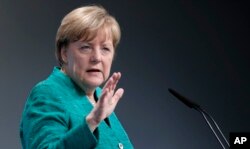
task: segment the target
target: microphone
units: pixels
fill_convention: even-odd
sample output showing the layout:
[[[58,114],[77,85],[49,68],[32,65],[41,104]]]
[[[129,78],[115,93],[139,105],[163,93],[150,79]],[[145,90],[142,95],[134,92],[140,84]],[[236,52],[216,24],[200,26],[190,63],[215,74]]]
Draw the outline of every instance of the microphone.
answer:
[[[211,124],[207,118],[207,117],[211,120],[212,120],[213,123],[216,127],[220,134],[221,135],[228,146],[229,148],[230,146],[228,142],[220,129],[218,125],[211,115],[207,113],[204,109],[201,108],[201,106],[187,98],[180,94],[174,90],[170,88],[167,90],[174,96],[182,102],[187,106],[190,108],[194,108],[196,110],[201,113],[206,122],[209,126],[215,136],[223,148],[224,149],[225,149],[225,147],[215,131]]]
[[[194,108],[195,109],[200,108],[200,104],[199,106],[198,104],[194,102],[189,99],[188,99],[185,97],[181,95],[174,90],[170,88],[169,89],[168,88],[169,92],[179,99],[181,101],[190,108]]]

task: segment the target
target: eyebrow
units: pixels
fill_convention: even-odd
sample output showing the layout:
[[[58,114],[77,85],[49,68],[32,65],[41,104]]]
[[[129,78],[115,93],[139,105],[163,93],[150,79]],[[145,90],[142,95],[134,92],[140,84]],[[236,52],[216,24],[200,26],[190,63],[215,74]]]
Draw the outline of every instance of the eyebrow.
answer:
[[[78,41],[80,45],[81,44],[87,44],[92,45],[94,44],[90,42],[92,41]],[[101,43],[103,46],[113,46],[113,43],[111,42],[105,42]]]
[[[113,46],[113,43],[111,42],[106,42],[102,44],[105,46]]]

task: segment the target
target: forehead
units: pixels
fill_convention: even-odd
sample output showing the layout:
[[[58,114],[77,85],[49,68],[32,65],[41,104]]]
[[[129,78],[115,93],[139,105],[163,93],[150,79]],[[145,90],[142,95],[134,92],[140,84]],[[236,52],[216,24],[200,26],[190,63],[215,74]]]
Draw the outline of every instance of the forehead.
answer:
[[[113,44],[113,40],[111,30],[107,28],[103,28],[96,31],[97,32],[92,32],[88,34],[88,35],[84,37],[84,35],[80,40],[80,41],[84,42],[88,41],[86,42],[92,42],[96,41],[104,43],[109,43]]]

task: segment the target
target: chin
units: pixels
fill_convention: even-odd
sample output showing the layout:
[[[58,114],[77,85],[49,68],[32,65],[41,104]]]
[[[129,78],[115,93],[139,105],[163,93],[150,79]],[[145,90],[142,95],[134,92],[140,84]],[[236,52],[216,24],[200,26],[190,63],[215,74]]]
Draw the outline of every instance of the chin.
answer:
[[[94,87],[95,88],[101,85],[104,81],[102,80],[94,80],[96,81],[92,81],[88,82],[88,86]]]

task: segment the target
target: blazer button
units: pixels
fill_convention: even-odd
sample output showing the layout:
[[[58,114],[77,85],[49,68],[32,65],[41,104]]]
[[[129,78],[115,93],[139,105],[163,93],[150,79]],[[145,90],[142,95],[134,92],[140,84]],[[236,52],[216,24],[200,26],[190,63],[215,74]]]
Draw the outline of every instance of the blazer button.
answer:
[[[123,144],[121,143],[118,144],[119,148],[119,149],[123,149]]]

